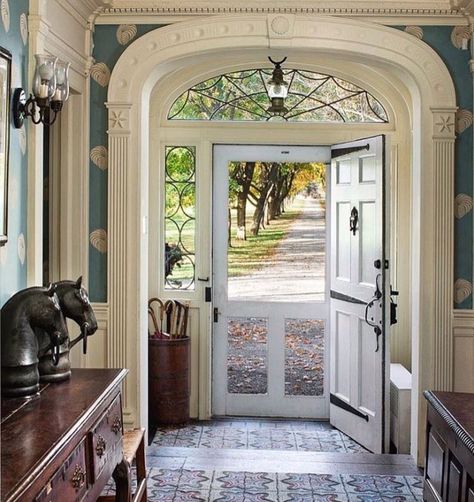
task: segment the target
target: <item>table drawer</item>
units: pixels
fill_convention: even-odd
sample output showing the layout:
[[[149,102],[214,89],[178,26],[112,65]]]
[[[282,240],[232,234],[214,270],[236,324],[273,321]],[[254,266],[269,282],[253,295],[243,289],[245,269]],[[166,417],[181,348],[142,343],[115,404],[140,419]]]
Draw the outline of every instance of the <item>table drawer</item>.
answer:
[[[99,477],[104,467],[110,459],[110,457],[116,455],[115,451],[118,443],[122,441],[123,433],[123,427],[121,401],[120,393],[89,432],[89,439],[93,466],[92,483]]]
[[[35,499],[35,502],[61,502],[78,501],[82,500],[87,491],[86,447],[84,439],[66,461],[63,465],[53,476]]]

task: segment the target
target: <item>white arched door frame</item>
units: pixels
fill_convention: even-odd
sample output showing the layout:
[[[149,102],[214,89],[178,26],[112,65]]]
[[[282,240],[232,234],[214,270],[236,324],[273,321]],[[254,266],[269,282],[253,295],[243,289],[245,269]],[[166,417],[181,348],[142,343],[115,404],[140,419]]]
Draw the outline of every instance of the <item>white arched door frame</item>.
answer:
[[[149,106],[151,92],[160,79],[179,67],[182,58],[224,53],[229,57],[233,51],[269,49],[297,52],[312,51],[313,55],[344,56],[363,62],[388,66],[386,72],[404,81],[411,95],[413,136],[412,195],[412,330],[414,334],[412,354],[414,373],[412,439],[419,452],[423,437],[417,433],[424,428],[424,406],[420,397],[421,390],[428,388],[450,390],[452,386],[452,345],[453,209],[455,91],[449,72],[436,53],[421,41],[401,31],[361,21],[327,17],[286,15],[259,15],[219,16],[176,24],[150,32],[132,43],[121,56],[112,73],[108,93],[109,127],[108,270],[109,328],[107,350],[107,365],[130,368],[125,395],[126,421],[147,423],[146,383],[147,379],[147,320],[146,305],[148,290],[148,240],[146,226],[148,211]]]

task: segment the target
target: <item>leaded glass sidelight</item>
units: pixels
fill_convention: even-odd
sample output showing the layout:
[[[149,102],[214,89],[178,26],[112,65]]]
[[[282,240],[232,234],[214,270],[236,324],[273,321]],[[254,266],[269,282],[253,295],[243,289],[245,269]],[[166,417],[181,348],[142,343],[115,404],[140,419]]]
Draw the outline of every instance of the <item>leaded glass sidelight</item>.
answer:
[[[196,166],[195,147],[189,146],[166,146],[165,171],[165,246],[164,255],[165,289],[193,290],[195,281],[195,237],[196,221],[195,217],[196,199]]]
[[[273,116],[268,110],[270,103],[268,95],[268,83],[272,74],[272,69],[263,69],[234,72],[209,79],[196,85],[178,97],[171,107],[168,116],[169,120],[251,121],[287,120],[291,122],[384,123],[388,122],[388,116],[382,104],[374,96],[364,89],[350,82],[333,76],[295,69],[284,69],[284,78],[289,84],[288,95],[285,101],[286,112],[281,116]]]

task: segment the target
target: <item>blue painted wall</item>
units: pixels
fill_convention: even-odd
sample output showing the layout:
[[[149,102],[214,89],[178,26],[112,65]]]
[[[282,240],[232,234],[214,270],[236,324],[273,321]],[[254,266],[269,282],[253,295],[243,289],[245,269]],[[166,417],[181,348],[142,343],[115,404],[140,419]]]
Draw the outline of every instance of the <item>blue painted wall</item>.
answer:
[[[90,139],[91,151],[90,174],[90,248],[89,290],[92,300],[98,302],[107,302],[107,268],[106,245],[107,217],[107,174],[106,170],[107,116],[105,105],[108,80],[111,71],[129,42],[160,26],[156,25],[101,25],[96,27],[94,38],[94,57],[96,61],[91,73],[91,130]],[[458,135],[456,142],[456,163],[455,172],[456,196],[461,196],[464,210],[458,211],[455,223],[455,268],[454,272],[455,286],[455,308],[472,309],[473,256],[473,215],[472,208],[473,186],[473,150],[472,121],[473,99],[472,77],[469,70],[470,51],[457,48],[452,42],[453,27],[445,26],[424,26],[408,30],[433,48],[445,62],[452,75],[456,87],[458,106],[471,116],[471,125],[467,125]],[[403,30],[407,27],[395,27]]]
[[[27,130],[27,126],[21,130],[11,127],[10,134],[9,182],[8,193],[9,197],[8,216],[8,243],[0,249],[0,307],[13,294],[26,286],[27,198]],[[12,53],[12,88],[19,87],[28,88],[27,76],[28,72],[28,45],[26,24],[29,4],[28,0],[8,0],[2,6],[0,29],[0,45]]]

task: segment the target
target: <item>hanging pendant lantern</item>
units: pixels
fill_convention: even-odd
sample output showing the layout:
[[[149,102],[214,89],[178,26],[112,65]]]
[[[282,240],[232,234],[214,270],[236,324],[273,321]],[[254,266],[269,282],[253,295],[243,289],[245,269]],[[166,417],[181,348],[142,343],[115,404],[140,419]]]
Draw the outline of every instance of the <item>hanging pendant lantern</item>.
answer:
[[[271,105],[267,110],[274,115],[282,116],[288,111],[283,104],[288,94],[288,84],[284,79],[284,75],[281,66],[286,60],[286,56],[283,60],[277,62],[270,57],[268,58],[275,66],[273,71],[271,80],[268,81],[268,95],[271,101]]]

